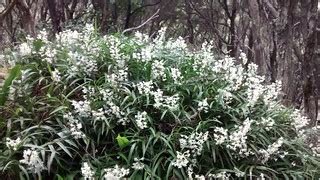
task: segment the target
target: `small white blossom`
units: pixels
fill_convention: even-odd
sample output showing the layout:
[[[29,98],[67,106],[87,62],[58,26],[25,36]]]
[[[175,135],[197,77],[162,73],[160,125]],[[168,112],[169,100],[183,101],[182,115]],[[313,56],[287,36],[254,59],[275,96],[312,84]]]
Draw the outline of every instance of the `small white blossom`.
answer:
[[[177,157],[175,161],[173,162],[173,166],[174,166],[178,168],[182,168],[187,166],[189,162],[188,157],[189,159],[190,155],[189,151],[185,151],[184,153],[178,152],[180,151],[175,152],[177,153]]]
[[[261,122],[257,124],[260,124],[264,126],[267,131],[271,130],[275,123],[275,121],[270,117],[266,118],[262,117],[261,120]]]
[[[209,174],[209,177],[223,180],[229,180],[230,178],[230,174],[226,173],[228,172],[223,171],[215,174]]]
[[[202,133],[201,131],[200,133],[196,132],[188,136],[184,135],[181,135],[181,137],[179,140],[181,149],[186,149],[191,150],[191,152],[193,156],[200,155],[203,148],[203,144],[208,140],[208,132]]]
[[[93,180],[94,172],[87,162],[84,162],[82,165],[81,169],[81,173],[85,180]]]
[[[105,174],[104,175],[104,179],[107,180],[119,180],[123,178],[125,178],[125,176],[126,176],[130,173],[129,169],[122,168],[117,165],[116,165],[112,168],[110,168],[104,169]]]
[[[71,101],[73,108],[74,106],[74,111],[80,115],[81,116],[85,117],[89,117],[91,115],[91,111],[90,102],[88,101],[77,101],[73,100]]]
[[[237,128],[235,131],[230,134],[229,138],[229,142],[227,146],[227,148],[229,148],[235,151],[239,151],[239,154],[248,156],[250,152],[248,151],[247,142],[247,134],[251,129],[251,125],[253,122],[252,120],[248,119],[246,119],[241,126],[236,126]]]
[[[264,149],[260,150],[259,151],[259,152],[262,156],[262,163],[263,163],[267,162],[272,155],[279,154],[279,149],[282,145],[284,141],[282,137],[280,138],[274,143],[268,146],[268,147],[265,151]]]
[[[225,143],[228,138],[228,129],[226,129],[222,127],[215,127],[214,130],[214,140],[216,141],[216,145],[219,145]]]
[[[18,138],[14,140],[15,139],[6,138],[6,146],[10,149],[14,149],[12,150],[16,151],[18,146],[20,145],[21,141],[20,137],[18,137]]]
[[[179,84],[179,80],[182,78],[180,70],[176,68],[171,68],[170,71],[171,69],[171,73],[172,79],[173,79],[175,83]]]
[[[136,114],[135,116],[135,120],[137,124],[137,125],[140,129],[144,129],[148,127],[147,124],[147,114],[144,110],[144,112],[138,112],[137,116]]]
[[[153,87],[153,82],[151,81],[146,81],[148,82],[143,81],[138,83],[137,83],[136,87],[137,87],[139,94],[144,95],[148,95],[150,94]]]
[[[198,111],[201,111],[208,112],[209,106],[208,101],[207,103],[207,98],[203,99],[203,100],[198,102]]]
[[[81,130],[82,128],[82,125],[80,121],[76,119],[75,118],[70,112],[68,113],[63,115],[64,119],[68,120],[68,122],[67,122],[69,130],[71,134],[75,139],[78,139],[86,136],[84,134]]]
[[[101,108],[96,111],[92,111],[92,117],[96,120],[101,121],[106,120],[106,118],[104,114],[104,112],[102,108]]]
[[[157,79],[166,80],[165,69],[164,62],[160,60],[155,60],[152,64],[151,70],[152,76],[153,79]]]
[[[144,160],[144,158],[137,159],[139,158],[134,158],[134,162],[135,161],[132,165],[132,168],[136,170],[140,170],[144,169],[144,165],[145,167],[144,163],[140,162]]]
[[[32,51],[31,46],[26,42],[23,43],[18,46],[19,55],[20,54],[22,56],[30,55]]]
[[[54,69],[56,70],[52,71],[51,77],[53,81],[58,82],[62,81],[61,80],[61,78],[60,73],[58,69]]]
[[[19,161],[21,162],[19,163],[26,164],[28,168],[28,169],[35,173],[39,173],[43,170],[45,169],[44,163],[43,162],[40,158],[38,152],[35,150],[28,149],[23,151],[23,159]]]

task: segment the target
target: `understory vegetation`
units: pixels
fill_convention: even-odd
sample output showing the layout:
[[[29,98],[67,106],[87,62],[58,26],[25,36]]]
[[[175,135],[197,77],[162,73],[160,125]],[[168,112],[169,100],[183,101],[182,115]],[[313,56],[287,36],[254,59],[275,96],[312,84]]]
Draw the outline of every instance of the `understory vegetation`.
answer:
[[[246,54],[240,53],[239,61],[227,56],[216,56],[211,43],[204,43],[199,50],[190,50],[182,38],[172,39],[165,37],[165,27],[152,39],[138,32],[129,37],[119,34],[100,36],[92,25],[86,25],[82,32],[67,30],[56,35],[55,40],[48,40],[46,32],[42,31],[36,38],[27,37],[25,42],[3,56],[13,67],[0,93],[1,115],[0,164],[1,176],[5,179],[126,179],[288,179],[297,178],[314,179],[320,177],[320,148],[308,142],[310,130],[307,126],[309,120],[298,111],[281,105],[277,99],[281,93],[281,82],[267,84],[262,76],[257,75],[257,65],[247,62]]]

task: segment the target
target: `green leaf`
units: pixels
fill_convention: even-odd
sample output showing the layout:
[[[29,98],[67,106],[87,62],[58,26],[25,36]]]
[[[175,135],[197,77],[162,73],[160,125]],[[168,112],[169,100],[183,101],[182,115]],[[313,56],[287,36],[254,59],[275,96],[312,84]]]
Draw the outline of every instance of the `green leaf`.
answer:
[[[116,138],[118,144],[121,149],[129,145],[130,144],[129,140],[125,137],[122,137],[119,133],[118,136]]]
[[[21,66],[19,65],[17,65],[13,67],[10,71],[8,76],[5,81],[3,86],[0,92],[0,104],[2,107],[5,103],[8,97],[10,87],[14,79],[18,77],[21,73]]]

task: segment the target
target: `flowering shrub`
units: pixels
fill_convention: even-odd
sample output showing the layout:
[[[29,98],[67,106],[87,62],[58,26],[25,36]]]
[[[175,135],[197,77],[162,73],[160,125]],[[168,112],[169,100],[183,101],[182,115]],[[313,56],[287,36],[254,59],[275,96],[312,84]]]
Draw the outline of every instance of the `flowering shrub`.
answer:
[[[118,35],[99,36],[89,24],[82,32],[67,30],[57,35],[54,41],[49,41],[44,31],[36,38],[29,38],[9,55],[5,56],[9,62],[21,71],[12,83],[7,93],[2,92],[3,102],[1,121],[0,166],[3,177],[53,178],[98,179],[209,179],[270,178],[274,179],[309,178],[319,177],[319,146],[306,146],[308,119],[302,116],[300,112],[289,109],[278,103],[277,99],[281,83],[264,84],[264,78],[256,74],[257,66],[248,62],[243,52],[239,58],[243,62],[239,63],[230,57],[218,57],[213,54],[210,43],[203,44],[200,50],[190,51],[182,38],[174,39],[165,39],[165,28],[153,40],[140,33],[136,33],[133,37],[125,37]]]

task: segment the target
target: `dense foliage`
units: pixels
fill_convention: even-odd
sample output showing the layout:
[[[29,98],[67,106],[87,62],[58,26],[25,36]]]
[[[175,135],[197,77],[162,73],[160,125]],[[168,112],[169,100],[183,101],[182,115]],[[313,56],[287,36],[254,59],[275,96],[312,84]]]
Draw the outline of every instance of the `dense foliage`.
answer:
[[[201,49],[190,51],[183,39],[166,39],[163,28],[153,40],[138,32],[132,37],[117,35],[99,36],[92,26],[87,25],[82,32],[67,30],[57,35],[54,41],[49,41],[45,32],[41,32],[37,38],[28,38],[12,52],[4,57],[15,66],[1,93],[1,119],[0,168],[4,177],[11,178],[37,178],[48,179],[52,178],[117,179],[121,178],[140,179],[195,179],[214,178],[218,179],[259,178],[283,179],[319,177],[319,147],[306,146],[307,130],[308,119],[302,116],[299,111],[289,109],[281,105],[277,100],[281,83],[264,84],[264,78],[256,74],[257,65],[247,62],[246,56],[242,53],[237,63],[232,57],[219,57],[214,55],[210,43],[203,44]]]

